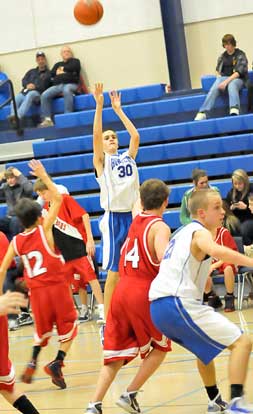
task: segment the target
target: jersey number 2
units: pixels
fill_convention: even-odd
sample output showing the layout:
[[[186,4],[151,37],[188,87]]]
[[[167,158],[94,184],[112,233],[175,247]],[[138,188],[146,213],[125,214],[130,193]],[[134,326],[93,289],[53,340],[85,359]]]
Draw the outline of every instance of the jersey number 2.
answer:
[[[26,255],[22,255],[22,259],[28,275],[31,278],[38,276],[44,273],[46,273],[47,269],[46,267],[42,267],[43,259],[41,252],[37,251],[31,251]],[[30,261],[33,259],[35,259],[33,266],[31,266]]]

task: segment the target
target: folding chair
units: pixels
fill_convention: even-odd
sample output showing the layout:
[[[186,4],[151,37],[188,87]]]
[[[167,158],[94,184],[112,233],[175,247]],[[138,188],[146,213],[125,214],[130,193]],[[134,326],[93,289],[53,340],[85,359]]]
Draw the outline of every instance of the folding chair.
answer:
[[[251,287],[251,291],[253,288],[253,281],[252,277],[253,273],[253,267],[238,266],[237,281],[237,293],[238,309],[241,311],[244,298],[245,282],[246,280]],[[243,254],[244,254],[244,248],[243,244],[242,237],[234,237],[234,239],[237,245],[238,251]]]

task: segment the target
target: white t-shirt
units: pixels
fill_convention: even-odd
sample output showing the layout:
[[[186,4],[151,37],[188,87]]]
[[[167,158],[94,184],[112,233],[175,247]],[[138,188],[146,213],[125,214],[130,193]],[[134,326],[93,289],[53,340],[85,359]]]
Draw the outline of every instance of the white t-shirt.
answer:
[[[203,294],[211,263],[212,258],[207,255],[207,258],[200,262],[193,257],[190,251],[191,242],[194,232],[199,230],[203,230],[204,228],[200,223],[193,221],[175,233],[166,250],[164,257],[161,262],[159,273],[153,281],[150,288],[149,294],[149,298],[151,301],[162,297],[171,296],[193,299],[202,300]]]
[[[101,206],[105,211],[120,212],[130,212],[138,198],[139,192],[139,180],[137,166],[135,160],[131,158],[128,151],[121,154],[110,155],[105,153],[104,164],[104,169],[102,175],[96,178],[100,188],[100,202]]]

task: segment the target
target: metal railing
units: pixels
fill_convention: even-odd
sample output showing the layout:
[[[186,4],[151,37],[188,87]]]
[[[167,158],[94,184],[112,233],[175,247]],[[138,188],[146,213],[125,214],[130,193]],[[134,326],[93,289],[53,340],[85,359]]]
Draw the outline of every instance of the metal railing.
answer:
[[[17,113],[17,107],[15,99],[13,84],[11,80],[10,79],[6,79],[6,80],[0,82],[0,88],[4,86],[4,85],[9,83],[11,96],[3,102],[0,105],[0,109],[1,109],[6,105],[13,101],[13,105],[15,121],[15,127],[16,131],[19,136],[23,135],[23,128],[21,127],[21,123]]]

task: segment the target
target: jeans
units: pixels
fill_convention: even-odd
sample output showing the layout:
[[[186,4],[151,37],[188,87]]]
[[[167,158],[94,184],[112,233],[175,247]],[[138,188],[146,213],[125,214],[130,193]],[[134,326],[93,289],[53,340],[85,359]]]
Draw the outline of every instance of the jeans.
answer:
[[[53,86],[44,91],[41,96],[41,114],[43,118],[52,116],[51,115],[51,105],[52,99],[56,97],[61,94],[63,94],[64,100],[64,113],[74,112],[73,111],[73,100],[74,96],[73,95],[76,91],[79,85],[71,83],[69,84],[61,84]]]
[[[22,119],[29,110],[34,102],[39,102],[40,97],[40,93],[39,92],[35,90],[31,90],[25,95],[24,96],[21,92],[16,95],[15,100],[16,101],[18,117]],[[13,101],[11,104],[11,115],[14,115]]]
[[[0,231],[2,231],[6,235],[10,242],[12,240],[13,236],[14,236],[23,230],[23,226],[21,224],[19,220],[16,216],[6,216],[0,218]]]
[[[218,96],[221,92],[218,88],[219,84],[223,82],[223,81],[228,78],[225,76],[221,76],[223,77],[218,77],[214,83],[209,91],[203,104],[199,110],[199,112],[205,112],[209,111],[214,107],[215,101]],[[235,107],[239,109],[240,109],[240,101],[239,92],[242,88],[244,84],[243,80],[238,78],[233,80],[227,85],[226,91],[228,92],[229,98],[229,106],[230,108]]]

